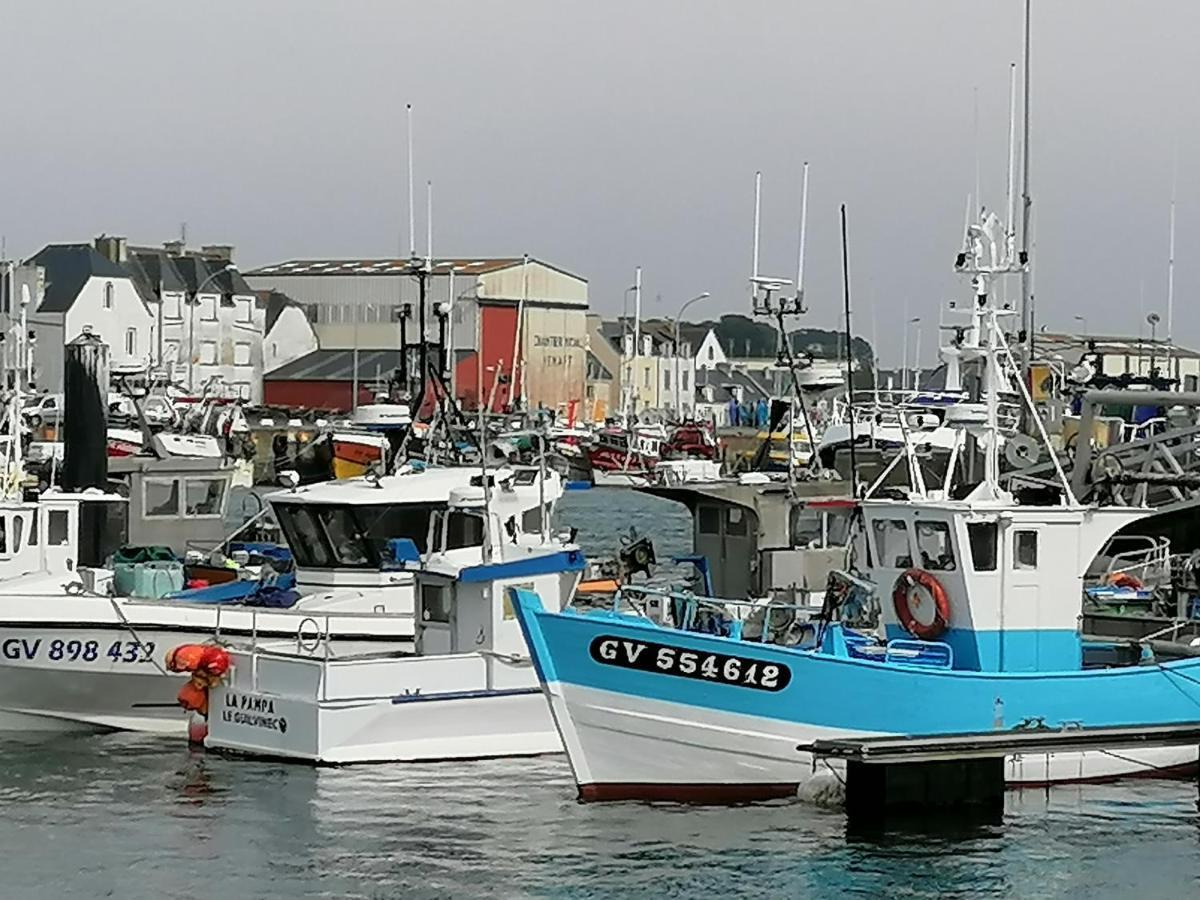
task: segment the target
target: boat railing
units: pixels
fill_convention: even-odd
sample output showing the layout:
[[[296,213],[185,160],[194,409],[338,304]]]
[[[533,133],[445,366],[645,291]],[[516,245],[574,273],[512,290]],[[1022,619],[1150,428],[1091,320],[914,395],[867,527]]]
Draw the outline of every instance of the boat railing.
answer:
[[[1101,580],[1106,585],[1123,585],[1132,586],[1134,581],[1143,586],[1151,586],[1168,583],[1171,576],[1171,560],[1170,543],[1168,539],[1143,536],[1149,545],[1112,554]]]
[[[715,634],[739,640],[773,643],[769,638],[795,629],[816,632],[819,622],[798,619],[801,613],[810,614],[813,607],[773,600],[744,600],[704,597],[691,592],[637,585],[625,585],[613,594],[612,612],[621,613],[621,605],[624,601],[640,615],[659,624],[672,624],[679,630]],[[760,610],[763,617],[758,636],[747,634],[747,625],[758,627],[759,623],[750,621]],[[647,598],[651,601],[640,605],[636,597]],[[782,622],[775,618],[781,614]]]

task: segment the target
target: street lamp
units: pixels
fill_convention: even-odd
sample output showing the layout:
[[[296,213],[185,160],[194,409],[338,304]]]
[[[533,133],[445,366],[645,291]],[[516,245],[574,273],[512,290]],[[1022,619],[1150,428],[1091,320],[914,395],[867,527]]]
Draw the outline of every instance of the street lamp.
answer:
[[[1087,322],[1087,317],[1080,315],[1074,315],[1073,319],[1081,323],[1081,327],[1082,333],[1085,337],[1088,333]]]
[[[237,272],[237,266],[231,262],[211,273],[199,283],[192,295],[194,303],[190,304],[189,325],[189,349],[188,382],[189,393],[194,394],[194,374],[195,352],[194,342],[195,332],[195,308],[200,294],[207,285],[221,275],[230,272]]]
[[[1150,374],[1153,375],[1155,364],[1156,328],[1160,321],[1160,317],[1156,312],[1152,312],[1147,315],[1146,320],[1151,329],[1151,345]]]
[[[681,307],[674,320],[673,335],[674,375],[674,406],[676,414],[679,415],[680,409],[679,361],[680,357],[680,325],[684,312],[694,303],[708,298],[712,295],[706,291],[686,301]]]

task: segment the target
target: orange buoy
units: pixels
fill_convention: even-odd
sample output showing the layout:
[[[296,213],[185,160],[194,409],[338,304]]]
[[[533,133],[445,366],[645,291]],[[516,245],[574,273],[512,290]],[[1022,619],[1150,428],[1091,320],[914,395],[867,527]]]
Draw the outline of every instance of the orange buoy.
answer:
[[[1107,580],[1109,585],[1119,588],[1124,588],[1134,590],[1140,590],[1143,586],[1143,582],[1132,574],[1124,572],[1118,572],[1109,576]]]

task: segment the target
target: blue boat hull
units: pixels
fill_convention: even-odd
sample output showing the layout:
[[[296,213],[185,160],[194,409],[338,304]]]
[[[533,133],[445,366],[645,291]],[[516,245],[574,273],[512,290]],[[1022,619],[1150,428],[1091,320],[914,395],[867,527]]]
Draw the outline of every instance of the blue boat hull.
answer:
[[[1048,673],[973,672],[877,662],[661,628],[638,617],[546,612],[535,595],[522,591],[515,608],[584,797],[669,797],[681,799],[737,799],[791,792],[812,773],[812,761],[795,746],[819,738],[889,734],[944,734],[1007,729],[1039,721],[1052,728],[1194,722],[1200,720],[1200,659],[1136,667]],[[1014,783],[1096,780],[1195,765],[1196,749],[1181,749],[1048,754],[1010,760],[1008,774]]]

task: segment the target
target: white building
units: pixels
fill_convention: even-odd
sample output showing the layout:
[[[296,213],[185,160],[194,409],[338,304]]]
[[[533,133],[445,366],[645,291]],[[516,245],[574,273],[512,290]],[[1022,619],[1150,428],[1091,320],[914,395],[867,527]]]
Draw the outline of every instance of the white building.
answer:
[[[98,238],[97,245],[105,255],[126,267],[146,302],[154,312],[156,322],[155,341],[151,357],[154,365],[191,393],[198,393],[208,385],[210,392],[261,404],[266,330],[266,307],[232,265],[232,246],[212,245],[189,252],[181,242],[167,242],[162,249],[146,247],[126,248],[124,238]]]
[[[268,290],[256,292],[265,305],[265,336],[263,352],[263,375],[278,369],[319,349],[319,341],[303,307],[287,295],[277,291]]]
[[[94,333],[109,346],[109,360],[112,367],[143,367],[149,363],[156,335],[154,312],[136,288],[128,270],[102,255],[88,244],[47,245],[25,264],[42,269],[42,296],[30,296],[26,314],[32,345],[32,382],[35,387],[57,393],[63,390],[65,345],[86,332]],[[3,313],[19,328],[21,296],[16,296]]]

